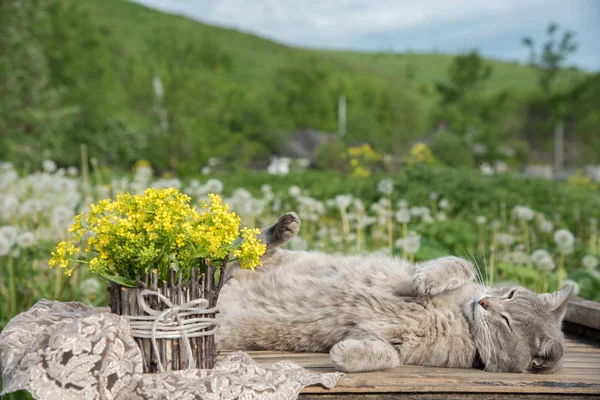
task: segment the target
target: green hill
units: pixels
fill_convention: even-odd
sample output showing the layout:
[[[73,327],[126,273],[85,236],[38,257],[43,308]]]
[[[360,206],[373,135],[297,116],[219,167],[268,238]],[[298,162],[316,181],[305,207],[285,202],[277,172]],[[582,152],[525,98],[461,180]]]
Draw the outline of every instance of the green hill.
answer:
[[[37,116],[33,128],[31,119],[5,118],[4,135],[7,141],[0,158],[31,159],[46,154],[66,164],[77,160],[79,143],[85,142],[102,162],[119,166],[139,158],[149,158],[160,168],[180,169],[182,159],[195,169],[213,155],[243,164],[258,159],[266,160],[291,129],[311,128],[332,132],[337,129],[337,98],[343,94],[348,98],[348,141],[370,141],[379,151],[398,153],[406,150],[406,144],[433,128],[429,112],[438,99],[434,84],[445,79],[453,57],[449,55],[412,53],[398,54],[301,49],[283,45],[251,34],[201,23],[182,16],[167,14],[126,0],[49,0],[30,3],[18,10],[5,1],[7,22],[23,20],[18,30],[5,31],[0,40],[14,45],[14,54],[0,54],[7,59],[8,71],[23,70],[29,77],[8,88],[12,104],[0,108],[0,129],[3,125],[2,111],[29,109],[22,114]],[[535,72],[527,65],[490,60],[493,70],[485,91],[488,95],[506,91],[516,98],[536,90]],[[169,130],[161,131],[152,82],[157,76],[161,79],[165,93],[160,105],[167,113]],[[585,75],[578,71],[562,71],[558,81],[566,83]],[[33,131],[30,143],[23,145],[23,130]],[[40,94],[33,102],[24,94],[32,90]],[[35,66],[37,70],[31,71],[32,56],[37,55]]]

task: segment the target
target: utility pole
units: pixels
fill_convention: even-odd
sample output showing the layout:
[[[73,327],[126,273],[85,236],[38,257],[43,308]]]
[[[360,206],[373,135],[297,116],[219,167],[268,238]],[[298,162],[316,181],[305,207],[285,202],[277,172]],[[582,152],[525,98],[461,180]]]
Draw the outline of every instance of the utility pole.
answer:
[[[340,95],[338,99],[338,133],[340,137],[344,136],[346,133],[346,99],[344,95]]]
[[[555,147],[554,166],[555,174],[561,173],[564,167],[564,127],[562,121],[555,126]]]

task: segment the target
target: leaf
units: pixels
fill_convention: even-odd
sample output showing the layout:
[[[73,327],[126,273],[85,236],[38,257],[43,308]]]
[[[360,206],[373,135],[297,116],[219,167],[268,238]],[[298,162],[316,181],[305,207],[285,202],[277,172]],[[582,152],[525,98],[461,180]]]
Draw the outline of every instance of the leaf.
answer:
[[[131,288],[135,287],[135,281],[130,279],[129,279],[119,276],[112,275],[101,273],[100,275],[104,278],[110,281],[118,284],[125,287],[129,287]]]

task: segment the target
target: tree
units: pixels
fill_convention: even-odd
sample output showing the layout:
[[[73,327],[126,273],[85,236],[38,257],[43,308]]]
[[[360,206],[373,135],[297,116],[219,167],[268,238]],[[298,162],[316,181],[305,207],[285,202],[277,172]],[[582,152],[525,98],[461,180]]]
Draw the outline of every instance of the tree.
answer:
[[[535,42],[529,36],[522,39],[523,44],[530,50],[530,64],[537,70],[539,83],[542,90],[548,99],[552,91],[552,86],[569,55],[575,52],[578,46],[574,41],[575,34],[570,30],[565,31],[559,40],[555,35],[558,31],[559,27],[556,23],[550,23],[547,28],[546,32],[548,37],[545,43],[542,44],[540,50],[536,50]]]
[[[492,72],[492,68],[475,50],[471,52],[456,56],[450,66],[448,72],[448,82],[436,82],[435,87],[440,99],[434,113],[436,123],[441,119],[445,120],[452,131],[459,135],[463,135],[470,131],[479,129],[488,112],[485,107],[483,93],[487,82]]]
[[[46,156],[61,145],[55,135],[59,129],[66,127],[75,109],[64,105],[62,87],[52,85],[49,62],[43,47],[38,38],[40,33],[48,31],[52,27],[47,18],[49,3],[26,0],[17,2],[9,0],[0,0],[0,139],[3,144],[0,151],[0,158],[9,158],[22,163],[29,160],[37,163],[41,161],[40,157]]]
[[[281,128],[302,129],[311,128],[326,131],[335,131],[337,124],[337,100],[340,93],[336,88],[332,70],[315,56],[295,55],[288,57],[283,64],[276,72],[274,80],[274,90],[271,100],[271,105],[274,115],[283,116],[281,123],[286,124]]]
[[[563,120],[567,117],[565,97],[560,93],[556,93],[553,86],[560,71],[564,68],[564,64],[568,56],[576,51],[578,45],[574,41],[574,33],[568,30],[564,32],[560,40],[555,36],[559,28],[556,23],[550,23],[547,28],[547,40],[541,47],[540,52],[536,51],[536,47],[534,41],[529,37],[522,38],[523,44],[530,49],[530,64],[537,70],[539,83],[542,90],[548,111],[550,115],[550,121],[555,124],[556,147],[555,148],[555,168],[559,170],[563,168],[563,155],[564,151],[562,147],[563,139]]]

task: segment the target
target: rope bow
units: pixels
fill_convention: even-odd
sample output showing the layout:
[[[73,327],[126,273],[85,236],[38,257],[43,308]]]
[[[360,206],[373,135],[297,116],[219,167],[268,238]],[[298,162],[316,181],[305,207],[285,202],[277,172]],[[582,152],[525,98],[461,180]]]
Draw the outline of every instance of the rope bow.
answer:
[[[149,316],[122,315],[131,322],[132,334],[135,337],[151,339],[152,347],[155,353],[158,354],[157,339],[180,339],[186,349],[188,368],[194,369],[194,361],[189,338],[213,335],[216,330],[216,323],[214,318],[203,317],[204,315],[217,313],[217,308],[207,308],[209,304],[208,300],[201,298],[179,305],[173,305],[169,299],[160,293],[152,290],[144,289],[138,295],[138,304]],[[168,308],[164,310],[154,310],[146,303],[146,297],[157,296]],[[158,368],[160,372],[164,372],[164,368],[158,356]],[[196,315],[193,319],[188,317]]]

